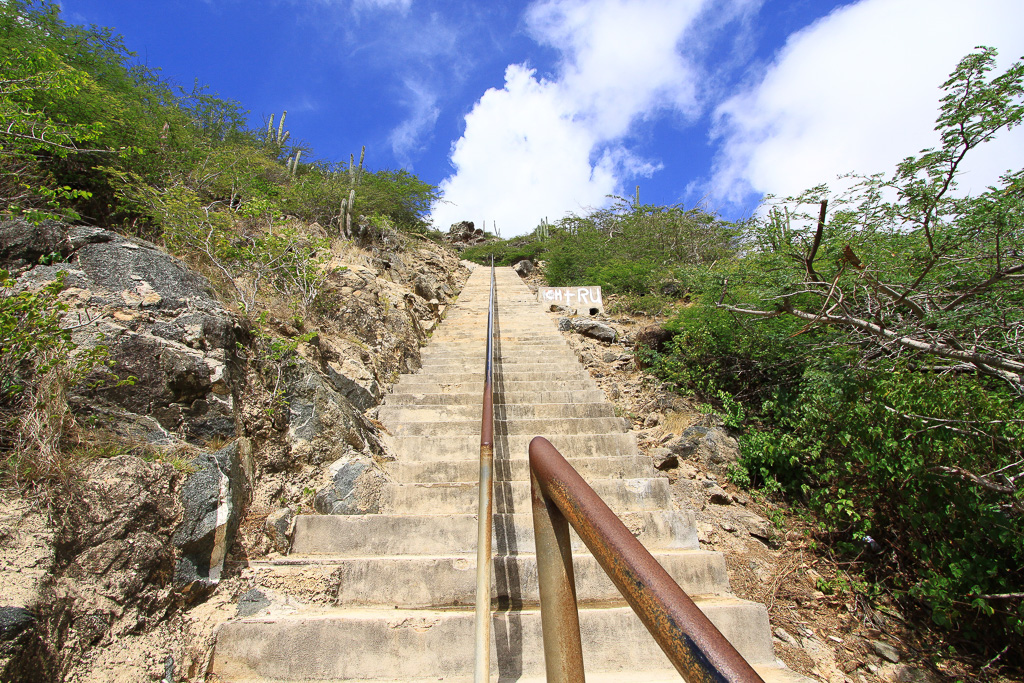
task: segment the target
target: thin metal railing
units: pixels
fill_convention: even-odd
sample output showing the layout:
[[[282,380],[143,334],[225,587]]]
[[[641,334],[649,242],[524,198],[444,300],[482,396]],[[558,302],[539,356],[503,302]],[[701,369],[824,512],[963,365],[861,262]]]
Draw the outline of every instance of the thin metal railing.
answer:
[[[681,675],[688,681],[717,681],[733,683],[763,683],[762,679],[568,462],[545,438],[535,437],[529,447],[533,517],[535,533],[547,683],[584,682],[584,671],[569,526],[573,527]]]
[[[488,309],[485,378],[481,431],[480,456],[476,592],[474,682],[481,683],[489,680],[490,670],[490,652],[491,560],[492,544],[494,425],[493,414],[493,332],[495,305],[495,283],[493,257],[490,269],[490,289]]]

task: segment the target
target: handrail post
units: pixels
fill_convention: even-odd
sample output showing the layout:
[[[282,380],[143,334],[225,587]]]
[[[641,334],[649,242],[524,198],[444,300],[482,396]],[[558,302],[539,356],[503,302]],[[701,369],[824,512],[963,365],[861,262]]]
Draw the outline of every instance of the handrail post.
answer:
[[[495,285],[493,256],[490,271],[490,289],[488,309],[484,391],[481,432],[479,489],[475,629],[474,683],[483,683],[490,679],[490,593],[492,539],[493,457],[494,449],[493,422],[493,326],[495,299]]]
[[[562,513],[543,493],[535,474],[531,470],[531,495],[541,609],[542,632],[547,683],[584,683],[584,672],[577,600],[568,522]]]
[[[530,442],[529,457],[533,494],[539,577],[543,591],[545,579],[540,572],[551,571],[552,562],[541,563],[542,546],[542,534],[536,518],[554,517],[546,511],[556,508],[560,517],[573,527],[606,573],[685,680],[724,683],[764,683],[758,674],[596,493],[554,447],[545,438],[537,437]],[[546,661],[548,657],[548,622],[543,613],[547,608],[542,592],[541,601]],[[562,564],[570,573],[568,579],[547,579],[552,582],[572,585],[570,561]],[[566,529],[564,544],[568,549],[568,533]],[[551,662],[546,662],[551,681]],[[578,615],[575,636],[579,638]],[[559,604],[558,611],[568,608]]]

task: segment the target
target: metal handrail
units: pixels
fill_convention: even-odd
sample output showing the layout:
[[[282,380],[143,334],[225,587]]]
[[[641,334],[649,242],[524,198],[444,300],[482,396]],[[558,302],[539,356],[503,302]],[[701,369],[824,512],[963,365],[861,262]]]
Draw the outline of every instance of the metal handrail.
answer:
[[[474,683],[482,683],[489,680],[490,670],[490,584],[492,537],[492,520],[494,432],[493,413],[493,332],[495,301],[495,286],[494,265],[492,256],[490,272],[490,289],[488,309],[485,378],[481,431],[480,456],[476,593]]]
[[[757,673],[567,461],[545,438],[535,437],[529,447],[533,516],[536,544],[547,683],[580,682],[584,680],[582,652],[569,528],[570,523],[680,673],[687,681],[720,681],[734,683],[764,683]]]

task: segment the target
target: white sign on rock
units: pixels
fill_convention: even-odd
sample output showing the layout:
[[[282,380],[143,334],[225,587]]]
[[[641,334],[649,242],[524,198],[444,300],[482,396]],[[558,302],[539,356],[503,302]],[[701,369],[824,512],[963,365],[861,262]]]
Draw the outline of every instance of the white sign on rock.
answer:
[[[586,286],[582,287],[541,287],[538,291],[538,299],[541,303],[559,305],[577,309],[580,314],[593,315],[604,311],[602,295],[600,286]]]

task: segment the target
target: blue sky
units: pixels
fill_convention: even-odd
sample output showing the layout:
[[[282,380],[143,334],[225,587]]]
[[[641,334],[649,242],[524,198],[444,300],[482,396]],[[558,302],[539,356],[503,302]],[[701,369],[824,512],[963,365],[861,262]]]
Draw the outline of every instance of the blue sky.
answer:
[[[699,202],[731,219],[751,214],[764,194],[790,195],[849,171],[886,172],[901,158],[936,143],[932,127],[941,84],[961,56],[980,43],[1000,48],[1001,67],[1024,55],[1024,8],[1019,0],[557,0],[525,2],[393,0],[61,0],[66,21],[113,27],[144,64],[161,69],[164,77],[188,87],[196,79],[248,109],[253,127],[285,109],[292,138],[310,144],[316,157],[338,161],[366,146],[366,164],[373,169],[404,167],[444,189],[446,201],[434,211],[437,228],[465,218],[507,236],[528,232],[540,221],[607,205],[609,194],[632,195],[637,184],[643,203],[694,205]],[[980,189],[1024,158],[1024,130],[1017,128],[981,154],[965,178],[966,189]]]

